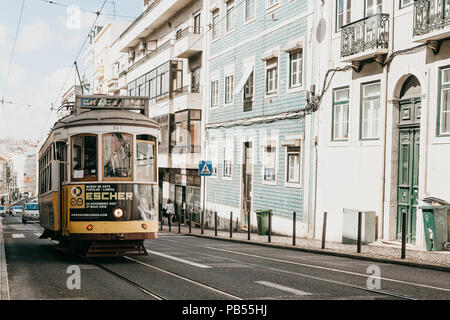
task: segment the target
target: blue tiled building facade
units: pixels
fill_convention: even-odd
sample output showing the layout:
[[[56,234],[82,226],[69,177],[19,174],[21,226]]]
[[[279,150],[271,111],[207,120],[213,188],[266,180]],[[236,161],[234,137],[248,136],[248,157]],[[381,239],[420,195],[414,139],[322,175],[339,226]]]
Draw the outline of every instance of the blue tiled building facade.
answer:
[[[274,230],[283,233],[283,220],[290,221],[293,211],[297,212],[297,219],[304,222],[307,218],[304,213],[305,181],[307,185],[305,160],[308,156],[305,150],[305,119],[303,111],[306,105],[306,93],[308,52],[308,27],[312,18],[309,0],[244,0],[216,1],[212,0],[210,6],[210,23],[208,73],[208,100],[206,104],[206,146],[204,152],[205,157],[213,161],[213,176],[207,179],[206,196],[207,207],[226,217],[231,210],[239,220],[241,227],[246,225],[247,213],[251,211],[253,218],[256,210],[271,209],[274,217]]]

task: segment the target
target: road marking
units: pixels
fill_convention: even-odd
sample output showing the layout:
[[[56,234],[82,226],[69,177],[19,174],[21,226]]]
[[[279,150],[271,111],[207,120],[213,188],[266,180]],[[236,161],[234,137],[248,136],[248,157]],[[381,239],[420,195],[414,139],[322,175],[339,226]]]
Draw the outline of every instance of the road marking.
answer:
[[[170,275],[181,279],[199,286],[229,297],[236,300],[243,300],[243,299],[225,292],[212,287],[206,285],[197,281],[192,280],[179,275],[156,267],[143,262],[129,257],[128,256],[124,256],[124,258],[154,269],[159,271]]]
[[[25,238],[25,235],[23,234],[12,234],[12,238]]]
[[[155,251],[147,250],[148,253],[156,255],[176,261],[190,265],[201,268],[211,268],[211,266],[209,266],[197,263],[183,259],[175,257]]]
[[[193,244],[188,244],[185,242],[181,242],[173,240],[161,239],[163,241],[169,241],[194,246],[220,251],[227,252],[235,254],[263,259],[273,261],[289,264],[307,267],[336,272],[341,273],[364,277],[365,279],[370,275],[360,273],[330,268],[313,265],[284,260],[282,259],[271,258],[267,257],[250,254],[223,249]],[[404,281],[389,278],[377,277],[373,276],[372,275],[373,279],[378,279],[386,281],[400,283],[420,287],[437,290],[443,291],[450,292],[450,289],[439,287],[432,286]]]
[[[277,284],[271,282],[265,281],[255,281],[255,283],[265,286],[269,287],[283,291],[291,293],[295,295],[302,296],[308,296],[313,294],[311,293],[305,292],[300,290]]]

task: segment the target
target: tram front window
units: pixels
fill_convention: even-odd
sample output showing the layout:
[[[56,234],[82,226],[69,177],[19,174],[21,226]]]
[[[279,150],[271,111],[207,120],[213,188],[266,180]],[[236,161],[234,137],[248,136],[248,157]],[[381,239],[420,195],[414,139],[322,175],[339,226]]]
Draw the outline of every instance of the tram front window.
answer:
[[[137,155],[136,168],[137,172],[136,174],[137,180],[146,181],[156,181],[156,156],[156,140],[154,137],[147,135],[137,135]]]
[[[97,137],[93,135],[79,135],[73,137],[72,140],[73,151],[72,154],[72,179],[82,179],[97,180]]]
[[[103,158],[104,178],[125,178],[132,179],[132,136],[127,134],[117,133],[103,135]]]

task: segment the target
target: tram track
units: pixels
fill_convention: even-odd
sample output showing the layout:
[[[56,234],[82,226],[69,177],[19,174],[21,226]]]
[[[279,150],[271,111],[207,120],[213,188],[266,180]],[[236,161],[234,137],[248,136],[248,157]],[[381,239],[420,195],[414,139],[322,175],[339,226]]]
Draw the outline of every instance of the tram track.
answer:
[[[246,262],[239,260],[232,259],[205,253],[203,251],[198,253],[205,256],[219,258],[225,261],[246,265],[257,268],[278,272],[315,280],[334,284],[350,288],[362,290],[363,291],[396,298],[407,300],[422,300],[422,299],[394,292],[384,290],[372,289],[366,287],[339,281],[328,279],[321,277],[309,275],[303,273],[290,271],[278,268],[263,266],[258,264]],[[227,250],[209,247],[210,246],[205,246],[172,240],[164,239],[164,241],[168,241],[186,245],[200,247],[206,249],[214,250],[223,251],[234,254],[245,255],[264,259],[275,260],[279,262],[289,262],[286,261],[264,257]],[[355,275],[359,275],[361,274],[353,273]],[[302,264],[302,266],[308,266],[303,264]],[[388,278],[383,280],[389,280]],[[364,275],[367,277],[369,275]]]
[[[195,280],[170,271],[164,270],[128,256],[123,256],[123,258],[127,260],[144,266],[165,274],[182,280],[195,285],[214,292],[221,295],[225,296],[233,300],[243,300],[243,299],[218,289]],[[158,300],[170,300],[170,298],[162,296],[154,291],[144,287],[132,280],[109,268],[104,265],[89,258],[79,255],[83,259],[87,262],[98,267],[103,270],[118,278],[119,278],[138,289],[144,293]]]

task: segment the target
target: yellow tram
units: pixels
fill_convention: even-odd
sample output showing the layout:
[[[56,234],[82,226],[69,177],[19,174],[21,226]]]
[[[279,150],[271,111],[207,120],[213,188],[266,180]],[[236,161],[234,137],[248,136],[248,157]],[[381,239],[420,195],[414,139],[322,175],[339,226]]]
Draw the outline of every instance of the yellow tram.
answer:
[[[156,239],[158,228],[158,187],[157,152],[160,136],[159,125],[148,117],[148,97],[127,97],[98,95],[90,96],[77,96],[69,115],[57,121],[39,152],[39,188],[40,224],[45,230],[41,238],[50,238],[71,249],[79,250],[88,256],[102,256],[119,255],[127,253],[147,254],[143,244],[144,239]]]

